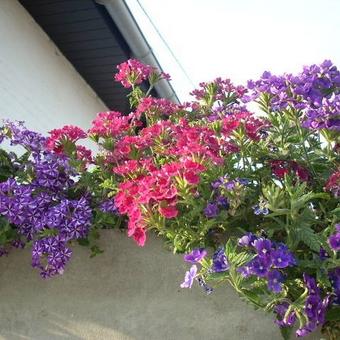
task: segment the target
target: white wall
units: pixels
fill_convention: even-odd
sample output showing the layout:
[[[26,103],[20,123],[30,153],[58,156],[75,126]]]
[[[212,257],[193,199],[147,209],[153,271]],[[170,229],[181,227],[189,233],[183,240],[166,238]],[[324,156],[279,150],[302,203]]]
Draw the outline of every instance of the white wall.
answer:
[[[81,77],[70,63],[61,53],[53,42],[20,4],[17,0],[0,0],[0,119],[7,118],[18,120],[25,120],[28,127],[44,133],[54,128],[69,124],[77,125],[87,129],[96,113],[107,109],[95,93]]]

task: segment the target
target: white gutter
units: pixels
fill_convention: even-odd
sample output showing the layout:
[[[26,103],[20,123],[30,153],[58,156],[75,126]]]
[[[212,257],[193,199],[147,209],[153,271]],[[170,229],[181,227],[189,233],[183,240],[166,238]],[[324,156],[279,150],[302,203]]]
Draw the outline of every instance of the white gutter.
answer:
[[[96,2],[105,6],[130,48],[133,54],[133,57],[141,61],[146,64],[148,64],[162,70],[150,46],[146,40],[137,23],[124,0],[96,0]],[[168,81],[163,79],[156,84],[155,88],[160,97],[168,99],[176,103],[180,103],[178,98],[174,90]]]

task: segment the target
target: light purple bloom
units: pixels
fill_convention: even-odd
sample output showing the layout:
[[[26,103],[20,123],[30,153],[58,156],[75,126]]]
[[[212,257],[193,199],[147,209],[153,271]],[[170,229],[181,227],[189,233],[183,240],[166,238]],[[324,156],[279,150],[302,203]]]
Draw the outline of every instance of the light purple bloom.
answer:
[[[257,236],[252,233],[247,233],[247,234],[240,238],[238,242],[238,245],[241,246],[254,246],[254,241],[258,239]]]
[[[191,288],[194,280],[196,276],[197,272],[197,267],[198,266],[194,265],[190,268],[190,270],[185,273],[185,277],[184,282],[179,286],[182,288]]]

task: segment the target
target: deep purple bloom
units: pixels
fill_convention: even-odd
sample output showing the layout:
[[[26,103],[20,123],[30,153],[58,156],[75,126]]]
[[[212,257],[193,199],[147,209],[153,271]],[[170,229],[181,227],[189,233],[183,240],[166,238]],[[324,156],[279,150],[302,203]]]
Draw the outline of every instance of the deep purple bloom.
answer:
[[[223,196],[218,196],[220,197],[217,197],[216,201],[217,205],[223,208],[224,209],[228,209],[229,207],[230,206],[227,198]]]
[[[273,265],[277,268],[285,268],[295,263],[295,259],[293,257],[291,253],[283,250],[273,250],[271,254]]]
[[[228,262],[227,255],[226,257],[224,248],[220,248],[214,253],[213,258],[212,272],[223,272],[229,270],[230,266]]]
[[[268,280],[268,289],[274,292],[274,293],[278,293],[282,291],[282,289],[283,275],[277,270],[273,270],[269,272],[267,276]]]
[[[267,275],[271,265],[270,259],[267,257],[263,257],[257,256],[256,258],[251,261],[249,263],[251,270],[252,273],[260,277],[264,277]]]
[[[340,251],[340,234],[338,231],[336,234],[332,235],[328,238],[328,242],[331,248],[335,251]]]
[[[328,257],[329,259],[329,256],[326,250],[322,247],[320,247],[319,256],[320,260],[322,260],[322,261],[327,259]]]
[[[310,295],[315,295],[313,294],[320,295],[320,291],[318,287],[317,286],[316,282],[314,278],[305,273],[304,272],[303,277],[304,281],[308,289]]]
[[[203,248],[199,248],[197,249],[193,249],[191,253],[184,255],[184,259],[186,262],[195,263],[199,262],[207,255],[207,251]]]
[[[217,204],[215,203],[208,203],[205,209],[204,208],[204,213],[207,218],[212,218],[216,217],[219,213],[219,209]]]
[[[254,245],[256,249],[259,256],[266,256],[266,257],[270,256],[272,249],[272,244],[270,240],[262,238],[260,238],[254,241]]]
[[[195,277],[196,277],[197,271],[197,267],[198,266],[194,265],[190,268],[190,270],[185,273],[185,277],[184,282],[179,286],[182,288],[191,288]]]

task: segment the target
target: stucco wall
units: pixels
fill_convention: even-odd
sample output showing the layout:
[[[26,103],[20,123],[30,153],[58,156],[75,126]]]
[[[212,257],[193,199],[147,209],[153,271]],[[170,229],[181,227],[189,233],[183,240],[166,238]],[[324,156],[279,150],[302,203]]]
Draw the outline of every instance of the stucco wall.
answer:
[[[144,249],[140,248],[121,231],[107,230],[102,233],[100,245],[106,252],[90,260],[88,248],[78,246],[73,246],[73,256],[63,275],[47,280],[42,280],[36,270],[30,267],[30,250],[15,250],[8,257],[0,259],[0,339],[13,340],[21,339],[36,340],[88,339],[141,340],[280,340],[278,328],[273,324],[272,317],[260,311],[254,311],[252,307],[241,301],[234,291],[228,286],[222,286],[207,297],[197,284],[191,290],[178,287],[189,265],[184,263],[181,255],[174,255],[164,248],[163,241],[150,234]],[[306,339],[320,339],[317,335]]]
[[[87,129],[96,112],[107,110],[95,93],[87,84],[44,32],[36,23],[26,10],[15,0],[0,0],[0,118],[8,118],[27,121],[27,126],[44,133],[55,127],[60,127],[66,124],[74,124]]]

